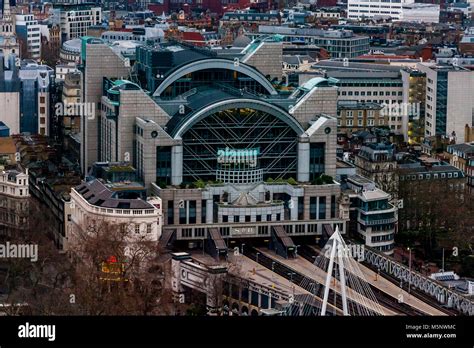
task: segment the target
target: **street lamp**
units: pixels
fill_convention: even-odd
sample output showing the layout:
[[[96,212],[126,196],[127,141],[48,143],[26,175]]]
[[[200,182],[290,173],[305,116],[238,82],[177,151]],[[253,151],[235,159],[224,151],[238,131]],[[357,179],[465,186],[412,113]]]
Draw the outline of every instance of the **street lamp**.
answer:
[[[297,258],[297,253],[298,249],[300,246],[301,245],[296,245],[295,248],[295,258]]]
[[[293,280],[293,275],[296,273],[292,272],[288,272],[290,273],[286,273],[290,276],[290,281],[292,284]]]
[[[256,255],[256,263],[258,264],[259,263],[258,259],[260,252],[257,252]]]
[[[244,255],[244,249],[245,243],[242,243],[241,246],[241,254]]]

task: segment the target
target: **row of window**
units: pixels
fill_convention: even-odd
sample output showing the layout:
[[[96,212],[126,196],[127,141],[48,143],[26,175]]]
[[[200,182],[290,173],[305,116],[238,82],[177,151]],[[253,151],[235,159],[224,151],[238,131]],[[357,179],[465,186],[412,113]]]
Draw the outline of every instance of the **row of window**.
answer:
[[[375,116],[375,112],[374,110],[371,110],[367,111],[367,116],[369,117],[373,117]],[[351,110],[347,110],[346,112],[346,116],[349,117],[353,117],[353,111]],[[357,110],[357,117],[363,117],[363,110],[359,110],[358,112]]]
[[[449,172],[447,173],[436,173],[430,174],[432,173],[416,174],[408,175],[404,176],[400,176],[400,181],[407,180],[419,180],[428,179],[426,180],[433,178],[433,179],[444,178],[457,178],[459,177],[458,172]]]
[[[373,96],[391,96],[402,96],[404,92],[400,91],[385,91],[385,94],[383,91],[377,92],[379,91],[372,91],[374,92],[369,91],[365,92],[366,91],[339,91],[338,95],[339,94],[343,96],[347,96],[346,95],[350,96],[354,95],[355,96]]]
[[[233,222],[237,223],[242,222],[251,222],[251,216],[249,215],[245,215],[243,220],[239,217],[241,216],[223,216],[222,218],[222,222],[225,223],[229,222],[229,217]],[[266,220],[262,220],[262,215],[257,215],[256,216],[256,220],[257,222],[266,221],[272,221],[272,214],[263,215],[264,219],[266,216]],[[282,221],[282,217],[280,213],[279,213],[275,215],[277,216],[275,221]]]
[[[367,119],[367,121],[365,125],[364,124],[363,119],[359,119],[357,123],[357,125],[361,127],[364,126],[375,126],[375,120],[373,119]],[[340,118],[339,120],[338,118],[337,124],[338,126],[347,127],[352,127],[353,125],[353,121],[352,119],[348,119],[344,122],[341,122]],[[384,125],[385,123],[384,119],[379,119],[379,125]]]

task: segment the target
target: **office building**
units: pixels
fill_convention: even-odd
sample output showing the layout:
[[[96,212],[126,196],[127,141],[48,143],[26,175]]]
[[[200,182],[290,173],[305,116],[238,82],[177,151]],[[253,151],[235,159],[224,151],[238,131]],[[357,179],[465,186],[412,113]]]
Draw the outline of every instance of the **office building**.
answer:
[[[322,47],[327,50],[332,58],[353,58],[365,54],[369,52],[369,37],[356,35],[352,31],[346,30],[331,30],[294,28],[279,26],[275,26],[259,25],[257,33],[248,33],[248,37],[254,38],[277,35],[283,36],[283,42],[312,44]]]
[[[53,10],[54,14],[54,18],[60,27],[61,33],[61,42],[62,42],[87,35],[87,30],[89,27],[101,24],[102,20],[102,13],[101,8],[91,4],[83,3],[85,4],[64,4],[56,5]]]
[[[15,17],[15,23],[16,33],[19,40],[21,40],[23,48],[27,50],[24,52],[22,52],[22,58],[27,58],[39,61],[41,57],[41,28],[38,22],[33,14],[16,14]]]
[[[376,17],[385,17],[394,20],[409,22],[438,23],[440,19],[440,5],[424,3],[417,3],[413,0],[391,0],[387,1],[381,0],[372,1],[366,0],[348,0],[347,5],[347,17],[350,19],[366,19]]]
[[[356,239],[361,240],[364,244],[384,253],[392,256],[395,244],[395,235],[397,231],[398,221],[397,207],[390,203],[391,197],[390,195],[376,187],[374,182],[359,175],[354,175],[348,177],[344,185],[344,194],[348,196],[350,200],[351,230]]]
[[[472,91],[474,87],[474,71],[455,65],[446,65],[430,63],[419,63],[416,68],[426,74],[426,97],[425,120],[425,137],[438,135],[452,138],[457,143],[465,143],[466,127],[474,127],[473,121],[472,112],[474,108],[474,100],[472,97]]]

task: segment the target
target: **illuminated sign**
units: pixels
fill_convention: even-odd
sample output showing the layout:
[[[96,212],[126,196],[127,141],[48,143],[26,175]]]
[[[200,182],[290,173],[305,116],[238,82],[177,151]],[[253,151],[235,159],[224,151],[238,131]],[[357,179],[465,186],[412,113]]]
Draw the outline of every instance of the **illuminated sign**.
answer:
[[[217,162],[220,164],[229,165],[227,164],[239,165],[241,164],[250,166],[251,167],[257,167],[257,157],[259,154],[259,148],[247,149],[231,149],[227,147],[224,149],[218,149],[217,154]]]
[[[119,262],[115,256],[109,256],[106,261],[101,263],[101,270],[104,275],[100,279],[104,281],[128,281],[128,279],[122,277],[125,273],[125,265],[123,262]]]

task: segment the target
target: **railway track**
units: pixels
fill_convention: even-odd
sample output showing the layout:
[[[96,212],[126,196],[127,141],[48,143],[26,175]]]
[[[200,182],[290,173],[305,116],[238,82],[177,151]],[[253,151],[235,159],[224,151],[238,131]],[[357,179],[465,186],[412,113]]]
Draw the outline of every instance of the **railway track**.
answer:
[[[379,303],[385,307],[395,312],[409,316],[417,316],[426,315],[425,313],[419,310],[412,307],[405,303],[401,303],[396,299],[382,291],[373,285],[367,282],[375,296]],[[298,250],[298,254],[310,262],[314,264],[314,257],[320,256],[317,252],[308,246],[301,246]],[[358,277],[361,282],[366,282],[363,280]]]
[[[263,266],[274,271],[274,272],[316,296],[320,299],[323,298],[324,286],[316,281],[300,273],[278,261],[259,252],[258,261],[257,260],[257,250],[251,246],[245,246],[244,255],[255,261]],[[338,293],[331,289],[329,291],[329,298],[331,299],[335,298],[335,303],[333,303],[338,309],[342,309],[342,297]],[[372,310],[363,306],[348,298],[347,300],[349,309],[352,308],[363,308],[372,315],[381,315]],[[328,315],[335,315],[334,310],[331,312],[328,306]],[[351,313],[351,315],[357,315],[357,313]]]
[[[411,288],[410,290],[410,294],[422,301],[430,304],[430,306],[448,315],[453,316],[461,314],[455,310],[449,309],[438,304],[434,298],[415,289]],[[395,285],[400,286],[400,281],[396,278],[386,272],[381,270],[385,278]],[[375,272],[380,271],[376,267],[365,261],[361,263],[368,268]],[[404,285],[402,282],[402,288],[408,292],[408,284],[406,281]],[[348,239],[348,241],[353,242],[352,240]]]

